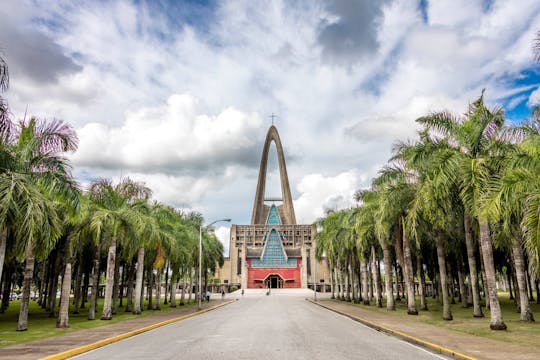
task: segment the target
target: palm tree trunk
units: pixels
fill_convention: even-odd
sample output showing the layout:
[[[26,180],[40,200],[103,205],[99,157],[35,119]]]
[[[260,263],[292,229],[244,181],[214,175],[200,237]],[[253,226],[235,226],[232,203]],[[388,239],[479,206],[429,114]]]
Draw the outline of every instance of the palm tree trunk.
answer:
[[[165,306],[168,302],[168,299],[167,294],[168,296],[169,276],[168,277],[169,269],[169,262],[167,262],[165,274],[165,280],[164,297],[164,304]]]
[[[369,305],[370,303],[368,293],[368,286],[367,271],[367,267],[366,263],[364,259],[360,259],[360,266],[362,281],[362,300],[364,305]]]
[[[400,296],[400,278],[397,263],[401,266],[403,272],[404,257],[403,253],[402,230],[403,230],[401,222],[401,217],[398,217],[396,224],[394,235],[395,235],[395,239],[394,244],[396,256],[396,286],[397,296],[395,300],[400,301],[401,297]]]
[[[441,294],[443,305],[443,320],[452,320],[453,318],[451,312],[448,291],[447,280],[446,263],[444,251],[444,239],[445,235],[441,230],[437,235],[437,246],[436,244],[437,251],[439,270],[440,284]]]
[[[462,270],[461,261],[458,260],[458,282],[459,286],[460,296],[461,303],[463,308],[467,308],[468,306],[466,288],[464,280],[464,276]]]
[[[27,244],[26,255],[26,262],[24,271],[23,286],[23,294],[21,302],[17,327],[17,331],[26,331],[28,328],[28,311],[30,298],[30,294],[32,282],[35,260],[33,252],[33,244]]]
[[[4,273],[4,278],[2,286],[2,291],[1,295],[2,299],[0,307],[0,313],[4,313],[4,311],[8,308],[9,304],[9,296],[11,291],[12,275],[13,270],[12,270],[11,266],[6,266],[6,270]]]
[[[126,303],[125,312],[132,312],[133,310],[133,281],[134,269],[133,262],[131,261],[126,265],[127,271],[127,275],[126,296]]]
[[[368,297],[370,302],[372,300],[374,296],[373,281],[373,275],[371,272],[371,268],[369,265],[369,263],[366,264],[367,268],[367,272],[368,290]]]
[[[481,301],[478,283],[478,276],[477,269],[476,260],[474,252],[474,246],[472,237],[471,218],[468,214],[464,214],[464,220],[465,236],[467,253],[469,269],[469,279],[471,286],[472,290],[473,306],[473,317],[484,317],[481,307]]]
[[[358,297],[359,299],[358,293],[358,289],[360,280],[356,269],[356,264],[351,264],[350,268],[351,278],[351,294],[352,292],[351,301],[354,303],[358,303]]]
[[[186,270],[182,269],[182,288],[180,301],[180,305],[183,306],[185,305],[185,294],[187,283],[185,275],[185,271]]]
[[[79,312],[79,306],[81,298],[82,290],[83,269],[82,256],[79,256],[76,267],[75,275],[74,294],[73,304],[74,306],[73,314],[78,314]]]
[[[140,306],[140,312],[144,311],[144,285],[141,286],[141,291],[139,300]],[[145,279],[144,277],[145,275],[143,271],[142,278],[142,284],[144,284]],[[148,281],[148,279],[145,280]]]
[[[347,265],[345,269],[345,289],[344,300],[348,302],[352,301],[351,300],[350,293],[350,276],[349,265]]]
[[[46,300],[42,306],[43,309],[46,310],[50,309],[51,305],[52,292],[53,288],[53,279],[55,275],[56,252],[56,250],[53,250],[49,256],[48,261],[48,273],[46,289]]]
[[[396,260],[396,262],[394,264],[395,281],[396,293],[396,301],[400,301],[401,299],[400,293],[402,281],[401,283],[400,278],[400,274],[399,267]]]
[[[410,315],[418,315],[415,301],[414,282],[414,276],[412,264],[412,259],[410,245],[410,241],[404,230],[403,232],[403,267],[405,275],[405,279],[407,291],[407,303],[408,309],[407,313]]]
[[[49,276],[48,271],[47,260],[45,260],[42,265],[41,274],[41,279],[42,279],[41,283],[39,287],[39,296],[38,303],[43,309],[43,305],[46,301],[46,296],[48,277]]]
[[[332,294],[331,299],[336,299],[338,295],[337,292],[337,278],[335,265],[332,265],[331,268],[331,288]]]
[[[127,291],[126,283],[128,279],[129,273],[129,266],[128,262],[123,262],[122,267],[121,279],[120,283],[119,292],[119,303],[118,307],[121,308],[123,307],[123,301],[126,296],[126,289]]]
[[[339,300],[345,300],[345,296],[344,281],[344,277],[343,272],[341,268],[339,268],[338,271],[339,289],[340,289],[339,294]]]
[[[112,296],[111,311],[111,315],[115,315],[117,312],[117,304],[119,296],[120,282],[120,246],[118,246],[116,250],[118,251],[115,255],[114,269],[113,288]]]
[[[189,278],[189,284],[188,291],[189,289],[188,296],[188,304],[191,303],[192,294],[193,288],[193,269],[190,269]]]
[[[63,279],[62,285],[60,307],[57,321],[56,326],[58,328],[69,328],[69,307],[71,287],[72,280],[71,275],[72,258],[71,254],[67,254],[66,261]],[[70,247],[69,243],[67,246]]]
[[[395,304],[393,295],[392,272],[392,264],[391,259],[390,248],[387,243],[383,243],[383,256],[385,275],[385,283],[387,303],[387,310],[395,310]]]
[[[106,282],[104,302],[102,315],[100,320],[108,320],[112,319],[112,301],[114,282],[115,271],[116,255],[116,238],[114,235],[111,239],[111,243],[109,248],[108,255],[106,275]]]
[[[507,268],[507,273],[506,271],[508,285],[509,297],[510,300],[514,300],[514,287],[512,277],[512,273],[511,268]]]
[[[471,276],[467,275],[467,284],[466,282],[467,290],[467,303],[468,307],[472,306],[473,304],[472,287],[470,277]]]
[[[372,272],[374,279],[375,297],[376,307],[380,308],[382,307],[381,294],[381,283],[380,274],[377,267],[377,263],[375,247],[372,244],[371,249],[371,266]]]
[[[147,271],[147,296],[148,300],[147,309],[150,310],[152,309],[153,299],[153,294],[154,278],[153,269],[150,267]]]
[[[513,270],[511,273],[512,280],[514,284],[515,294],[514,299],[514,303],[516,306],[518,312],[520,312],[520,303],[521,305],[520,298],[520,292],[518,288],[518,283],[515,270],[514,272]],[[515,269],[515,266],[513,256],[511,258],[514,267]]]
[[[517,280],[517,288],[519,292],[520,308],[520,320],[527,322],[534,322],[534,317],[530,307],[529,299],[527,295],[527,290],[524,267],[523,251],[519,242],[516,238],[512,243],[512,254],[514,262],[515,268],[515,272]]]
[[[133,311],[134,314],[140,314],[142,310],[142,300],[143,279],[144,257],[144,248],[142,247],[138,249],[137,262],[136,273],[135,296],[135,305]]]
[[[465,277],[462,270],[463,269],[461,260],[458,260],[458,267],[457,265],[458,271],[458,276],[459,294],[461,302],[461,307],[464,308],[470,307],[469,306],[467,302],[467,288],[465,285]]]
[[[156,290],[155,303],[153,309],[156,310],[161,310],[161,281],[162,269],[158,269],[156,275]]]
[[[176,298],[177,280],[178,278],[174,272],[174,270],[172,274],[171,275],[170,281],[171,285],[170,292],[171,299],[170,297],[170,302],[169,306],[174,308],[177,306],[176,302]]]
[[[507,328],[503,320],[497,292],[493,255],[493,251],[489,227],[487,220],[479,217],[480,233],[480,240],[487,286],[489,298],[491,319],[490,326],[491,330],[504,330]]]
[[[419,286],[418,290],[420,299],[420,310],[425,311],[429,310],[428,309],[426,298],[426,294],[425,283],[423,268],[422,257],[420,249],[418,249],[416,263],[417,261],[417,276],[419,280]]]
[[[454,297],[454,279],[450,261],[449,263],[448,261],[447,264],[447,269],[448,283],[447,281],[448,293],[450,298],[451,304],[455,304],[456,303]]]
[[[536,279],[535,284],[537,298],[536,296],[536,303],[539,304],[540,304],[540,280],[538,279]]]
[[[6,249],[7,241],[7,229],[3,229],[0,233],[0,279],[2,279],[2,273],[4,265]]]
[[[525,266],[525,276],[526,282],[528,289],[529,297],[529,301],[534,301],[533,292],[532,287],[531,278],[527,269],[527,266]]]
[[[60,274],[58,274],[62,271],[58,269],[61,267],[60,262],[61,261],[60,256],[56,256],[56,258],[53,269],[53,274],[51,284],[51,289],[49,301],[49,317],[52,318],[56,318],[56,300],[58,284],[58,278]]]
[[[81,305],[80,307],[81,309],[85,308],[85,304],[87,301],[88,292],[89,284],[91,269],[86,269],[84,272],[83,282],[82,289]]]
[[[91,291],[90,304],[88,316],[88,320],[94,320],[96,311],[97,300],[99,288],[100,256],[100,250],[99,245],[96,248],[93,270],[92,271],[92,286]]]

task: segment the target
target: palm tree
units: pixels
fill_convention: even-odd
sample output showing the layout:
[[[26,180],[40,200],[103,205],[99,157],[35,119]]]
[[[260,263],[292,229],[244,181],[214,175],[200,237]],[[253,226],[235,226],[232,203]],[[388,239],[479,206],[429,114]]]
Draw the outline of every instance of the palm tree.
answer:
[[[376,186],[375,189],[359,191],[355,196],[357,200],[362,202],[362,207],[366,207],[366,217],[361,216],[358,218],[357,231],[367,237],[371,231],[377,239],[383,251],[383,260],[385,275],[386,306],[387,310],[395,310],[395,303],[393,294],[392,275],[392,261],[390,248],[391,244],[390,236],[386,230],[389,225],[382,219],[377,219],[376,216],[382,203],[380,191]]]
[[[538,119],[508,130],[509,137],[516,143],[505,162],[506,166],[500,177],[494,178],[490,187],[491,192],[486,195],[484,207],[485,216],[496,221],[502,221],[501,231],[510,242],[511,253],[517,282],[517,293],[519,300],[520,317],[522,321],[534,321],[534,317],[530,308],[525,271],[525,263],[523,253],[523,244],[528,251],[530,266],[533,274],[537,272],[539,263],[538,246],[538,233],[539,215],[537,210],[540,205],[538,194],[540,187],[540,163],[538,155],[540,151],[540,123]],[[517,225],[521,222],[521,228]]]
[[[137,210],[137,201],[141,200],[146,201],[150,195],[150,190],[142,184],[133,181],[127,178],[123,180],[115,186],[110,181],[102,180],[92,183],[89,190],[90,198],[94,201],[97,206],[91,215],[91,227],[98,241],[105,234],[110,240],[107,259],[106,282],[103,312],[101,318],[103,320],[110,320],[112,317],[112,298],[113,292],[117,244],[128,238],[134,238],[138,237],[138,232],[144,228],[145,221],[149,220],[141,212]]]
[[[418,313],[416,306],[414,290],[414,274],[412,264],[412,257],[411,246],[409,236],[405,230],[403,220],[407,213],[415,191],[414,183],[410,181],[409,175],[403,165],[396,162],[393,166],[388,166],[379,172],[379,176],[373,183],[380,191],[379,206],[376,215],[376,221],[381,237],[388,237],[393,229],[396,253],[405,276],[405,283],[407,292],[408,312],[409,315],[417,315]]]
[[[484,195],[491,177],[498,172],[497,166],[494,161],[495,155],[505,144],[498,136],[504,122],[504,116],[501,108],[489,109],[484,105],[484,92],[481,96],[471,104],[468,111],[462,120],[446,112],[435,113],[419,118],[418,122],[448,138],[451,143],[455,144],[454,165],[447,168],[446,174],[457,173],[461,199],[464,205],[466,214],[478,221],[480,236],[481,251],[486,278],[486,282],[489,298],[491,317],[490,328],[494,330],[505,330],[506,326],[502,318],[502,314],[497,294],[494,262],[493,257],[493,247],[488,220],[480,212],[481,199]]]
[[[322,230],[316,234],[316,240],[317,242],[316,255],[317,260],[321,260],[324,253],[326,253],[333,276],[331,277],[332,285],[332,298],[336,298],[336,290],[340,290],[343,288],[339,286],[338,274],[339,262],[339,249],[340,245],[338,242],[338,236],[341,226],[340,212],[330,212],[325,218],[318,221],[318,226]],[[339,298],[339,293],[337,297]]]
[[[61,121],[44,122],[33,118],[26,123],[22,121],[17,129],[11,123],[2,128],[9,130],[2,135],[0,147],[0,233],[5,235],[1,239],[7,239],[8,232],[15,241],[14,248],[18,258],[26,258],[25,275],[23,286],[23,297],[17,330],[22,331],[27,329],[28,306],[35,260],[35,256],[46,257],[49,251],[60,236],[60,223],[57,213],[57,204],[52,201],[53,198],[59,198],[73,205],[77,200],[77,188],[71,176],[68,161],[62,156],[63,152],[75,150],[77,146],[77,140],[75,132]],[[3,267],[3,253],[1,257]]]

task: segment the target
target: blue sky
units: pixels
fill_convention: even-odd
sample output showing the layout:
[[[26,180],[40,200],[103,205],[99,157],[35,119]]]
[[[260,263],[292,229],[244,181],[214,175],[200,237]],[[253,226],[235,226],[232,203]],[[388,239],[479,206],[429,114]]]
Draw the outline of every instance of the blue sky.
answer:
[[[129,176],[152,187],[155,199],[177,207],[201,211],[209,221],[230,216],[234,223],[249,223],[263,141],[273,112],[284,144],[297,219],[309,224],[328,210],[354,206],[353,192],[368,185],[390,156],[392,142],[416,137],[416,118],[432,111],[448,110],[461,115],[484,88],[489,106],[504,106],[508,120],[518,122],[529,116],[531,107],[540,103],[540,68],[533,60],[532,44],[540,28],[540,1],[448,0],[208,1],[86,1],[4,0],[0,12],[0,48],[10,67],[11,87],[5,94],[14,118],[22,118],[25,112],[43,118],[60,118],[72,124],[79,134],[80,148],[72,157],[75,174],[84,186],[95,178]],[[268,194],[279,194],[275,160],[270,162]],[[227,238],[227,228],[219,228],[221,238]]]
[[[504,106],[507,119],[513,123],[519,123],[525,119],[530,118],[534,105],[530,100],[531,95],[540,85],[540,66],[534,65],[529,68],[523,70],[519,75],[510,78],[502,79],[502,81],[510,82],[515,88],[525,88],[522,92],[516,94],[508,97],[503,100],[503,106]]]

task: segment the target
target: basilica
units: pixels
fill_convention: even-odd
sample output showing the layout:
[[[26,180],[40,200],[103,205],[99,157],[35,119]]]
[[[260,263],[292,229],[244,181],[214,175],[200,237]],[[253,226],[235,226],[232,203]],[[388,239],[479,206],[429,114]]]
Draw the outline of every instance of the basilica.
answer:
[[[250,225],[231,225],[229,254],[223,266],[216,271],[215,277],[221,285],[230,290],[236,288],[246,289],[253,288],[315,288],[319,291],[328,291],[330,286],[330,274],[328,263],[324,257],[319,262],[315,258],[316,243],[314,237],[316,230],[313,225],[297,224],[293,204],[281,140],[276,127],[272,125],[268,131],[262,154]],[[269,148],[272,142],[276,145],[281,187],[281,197],[265,197],[265,190]]]

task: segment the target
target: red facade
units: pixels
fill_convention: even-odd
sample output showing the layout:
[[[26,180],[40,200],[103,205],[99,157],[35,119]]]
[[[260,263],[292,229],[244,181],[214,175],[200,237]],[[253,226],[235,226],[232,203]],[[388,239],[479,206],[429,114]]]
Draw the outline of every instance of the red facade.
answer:
[[[297,257],[297,263],[295,268],[252,268],[251,259],[247,259],[248,269],[248,288],[263,288],[267,287],[264,281],[273,275],[278,275],[283,281],[283,288],[300,288],[301,286],[300,271],[301,259]]]

